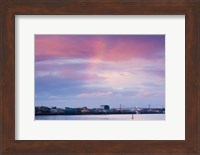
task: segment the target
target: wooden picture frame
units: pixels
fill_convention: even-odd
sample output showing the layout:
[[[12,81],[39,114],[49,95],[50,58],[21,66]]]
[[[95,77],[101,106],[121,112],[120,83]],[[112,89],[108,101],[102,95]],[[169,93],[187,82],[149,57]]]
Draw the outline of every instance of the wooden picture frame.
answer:
[[[197,155],[200,154],[200,147],[199,143],[200,139],[199,127],[200,121],[200,108],[199,101],[200,93],[199,89],[200,79],[199,75],[200,49],[200,0],[176,0],[172,2],[169,0],[162,1],[152,0],[147,1],[143,0],[139,1],[114,0],[98,1],[67,1],[63,0],[59,1],[55,0],[45,0],[41,1],[29,0],[8,0],[0,2],[0,67],[1,74],[0,113],[0,145],[1,154],[5,155],[18,154],[82,154],[110,154],[180,154],[184,155],[189,154]],[[15,140],[15,15],[185,15],[186,24],[185,27],[186,36],[185,59],[186,65],[185,69],[186,73],[185,78],[186,83],[185,84],[186,93],[185,104],[186,109],[185,112],[185,140],[181,141],[177,140],[168,141],[164,140],[154,140],[150,141],[142,140],[132,140],[116,141],[112,140],[106,141],[101,141],[93,140],[89,141],[85,140],[47,141],[35,141]]]

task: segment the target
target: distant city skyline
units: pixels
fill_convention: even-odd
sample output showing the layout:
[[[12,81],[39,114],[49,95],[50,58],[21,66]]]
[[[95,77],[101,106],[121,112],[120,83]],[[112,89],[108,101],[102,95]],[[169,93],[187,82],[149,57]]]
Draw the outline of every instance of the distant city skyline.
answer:
[[[79,107],[97,108],[101,105],[108,105],[112,108],[119,108],[120,104],[125,107],[148,107],[150,103],[151,107],[165,107],[165,35],[35,35],[35,106],[45,106],[68,107],[76,108]]]

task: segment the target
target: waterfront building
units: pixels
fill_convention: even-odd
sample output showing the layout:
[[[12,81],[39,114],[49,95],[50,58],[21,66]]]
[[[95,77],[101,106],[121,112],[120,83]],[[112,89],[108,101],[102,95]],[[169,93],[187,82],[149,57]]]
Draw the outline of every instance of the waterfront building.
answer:
[[[81,113],[89,113],[90,111],[90,110],[86,108],[88,107],[83,107],[81,110]]]
[[[50,108],[50,113],[53,113],[54,114],[58,112],[57,107],[50,107],[51,109]]]
[[[78,113],[78,109],[73,108],[65,107],[65,114],[77,114]]]
[[[87,110],[87,107],[83,107],[82,110]]]
[[[64,114],[65,110],[60,108],[57,108],[57,113],[62,114]]]
[[[51,113],[50,112],[50,109],[52,108],[45,106],[41,106],[36,108],[36,113],[47,114]]]
[[[105,110],[109,110],[110,107],[107,105],[101,105],[100,108]]]

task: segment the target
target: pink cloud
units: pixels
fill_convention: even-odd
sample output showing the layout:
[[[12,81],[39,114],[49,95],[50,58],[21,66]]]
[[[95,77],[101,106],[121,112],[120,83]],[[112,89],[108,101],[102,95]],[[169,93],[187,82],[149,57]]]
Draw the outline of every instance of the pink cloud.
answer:
[[[106,36],[78,35],[35,35],[35,42],[36,58],[48,58],[52,57],[81,58],[93,58],[102,60],[107,61],[120,61],[133,59],[135,57],[140,57],[153,59],[156,58],[159,53],[164,53],[164,38],[159,39],[154,36],[150,37],[146,40],[144,36],[142,39],[135,36],[119,36],[121,35],[114,36],[104,35]]]
[[[150,93],[146,91],[141,91],[143,92],[140,92],[133,97],[139,97],[140,98],[145,97],[150,95]]]
[[[126,41],[120,40],[122,41],[118,41],[112,46],[109,45],[110,42],[105,42],[103,43],[99,41],[93,41],[92,46],[93,44],[93,52],[97,59],[98,58],[103,60],[114,61],[120,61],[134,59],[135,57],[150,58],[154,58],[157,51],[160,50],[159,47],[157,47],[155,42],[150,41],[146,42],[138,41],[139,40],[134,41],[130,40]]]

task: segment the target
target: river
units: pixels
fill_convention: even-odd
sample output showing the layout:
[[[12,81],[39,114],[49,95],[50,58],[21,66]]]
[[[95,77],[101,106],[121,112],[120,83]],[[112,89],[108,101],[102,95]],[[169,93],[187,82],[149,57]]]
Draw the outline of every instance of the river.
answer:
[[[134,114],[132,117],[132,114],[112,114],[110,115],[45,115],[35,116],[35,120],[165,120],[165,114]]]

